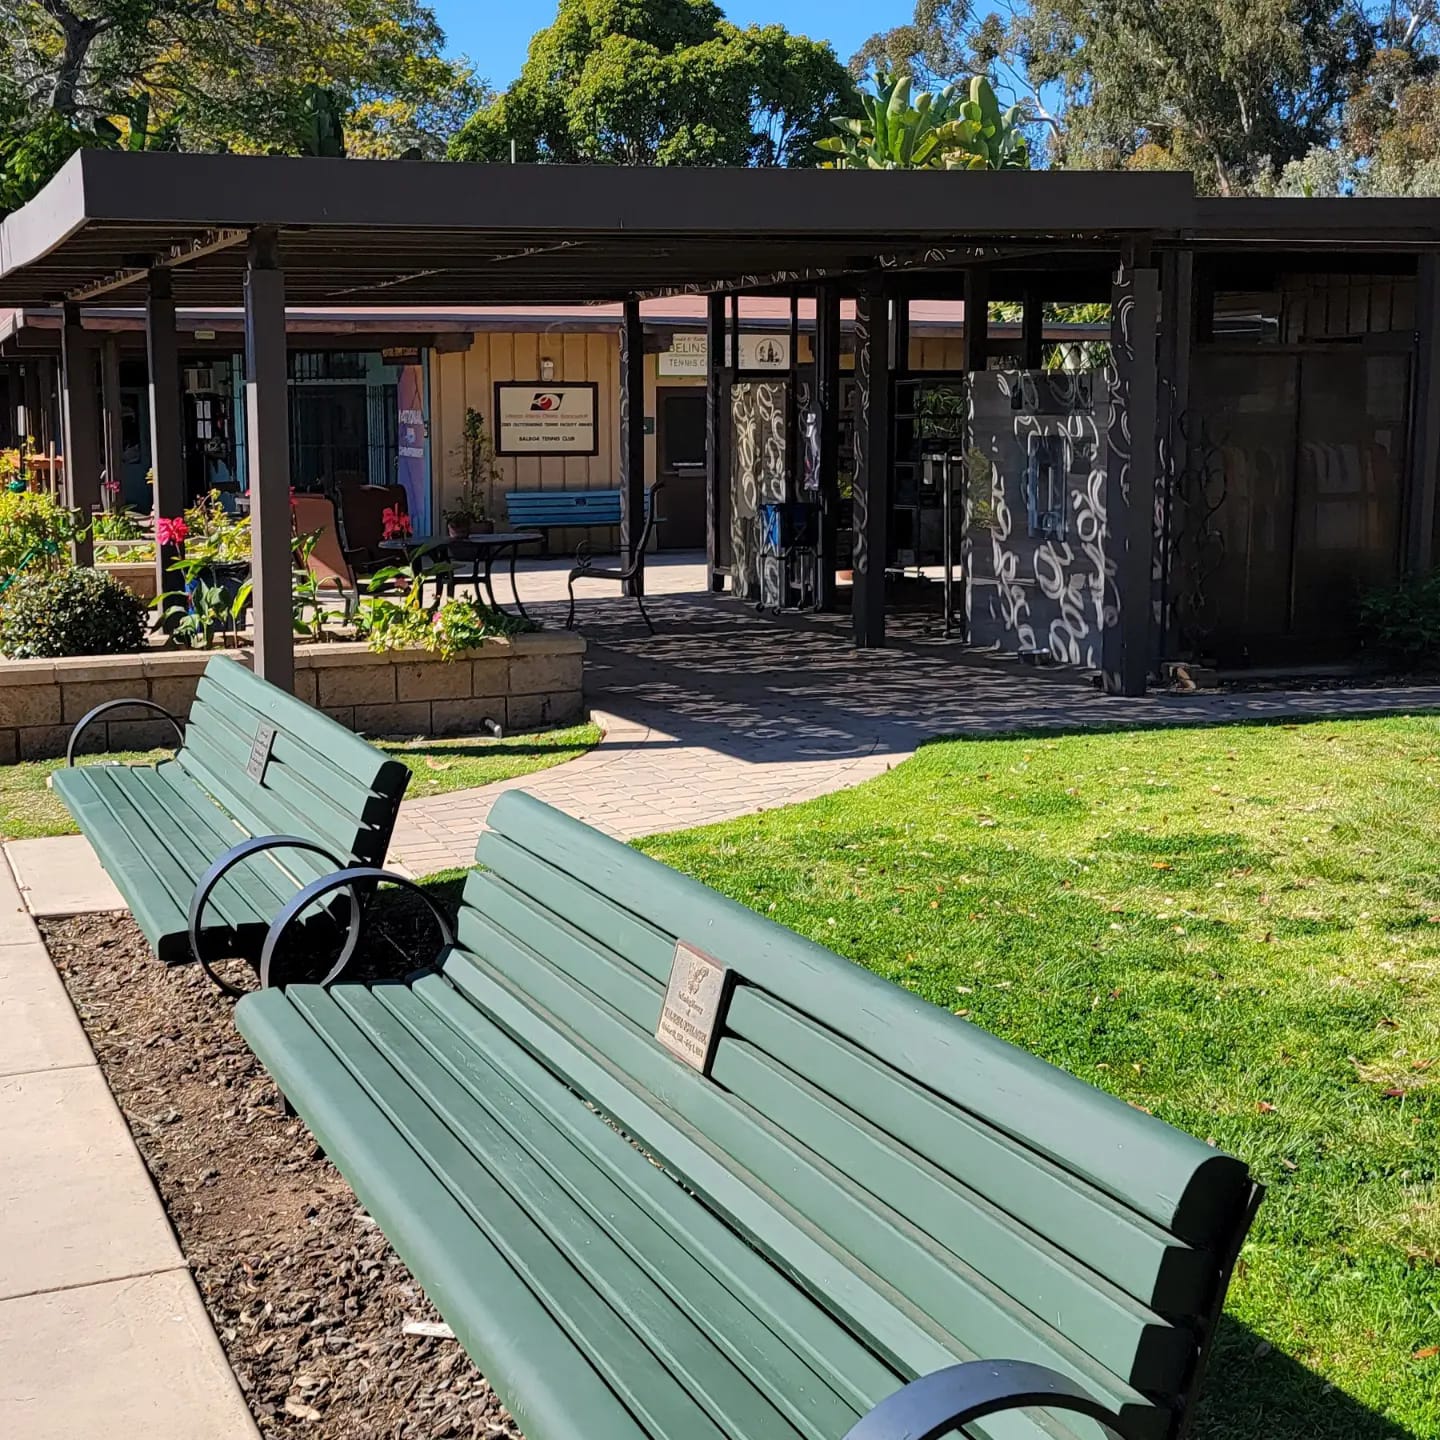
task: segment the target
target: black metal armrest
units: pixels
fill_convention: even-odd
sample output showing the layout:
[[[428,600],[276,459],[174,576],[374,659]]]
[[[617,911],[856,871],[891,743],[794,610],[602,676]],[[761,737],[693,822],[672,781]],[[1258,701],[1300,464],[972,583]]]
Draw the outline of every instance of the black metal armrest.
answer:
[[[331,984],[348,964],[360,937],[361,921],[357,887],[361,884],[390,883],[409,890],[420,898],[428,908],[441,936],[440,954],[455,944],[454,931],[449,920],[426,891],[412,880],[380,868],[362,866],[341,869],[330,875],[321,877],[305,887],[287,902],[270,926],[262,948],[260,964],[260,988],[270,988],[274,954],[285,931],[294,920],[318,900],[337,890],[350,888],[352,900],[351,927],[340,955],[335,963],[319,983],[324,986]]]
[[[180,744],[184,744],[184,732],[182,724],[173,714],[158,704],[149,700],[136,698],[114,700],[97,705],[85,714],[75,725],[68,740],[65,759],[68,767],[74,767],[76,747],[80,738],[87,728],[102,715],[113,710],[123,708],[140,708],[157,713],[170,723]]]
[[[246,993],[216,974],[204,956],[201,944],[201,921],[204,909],[216,887],[234,865],[257,854],[276,849],[296,849],[319,855],[341,870],[345,861],[315,842],[303,837],[288,835],[271,835],[248,838],[229,848],[212,863],[197,883],[188,909],[188,935],[192,955],[222,992],[234,996]],[[337,969],[342,968],[349,960],[359,940],[361,924],[361,905],[358,891],[352,889],[350,895],[350,915],[348,931]]]
[[[881,1401],[849,1431],[843,1440],[936,1440],[960,1427],[1001,1411],[1032,1407],[1075,1412],[1092,1418],[1118,1437],[1118,1416],[1073,1380],[1045,1366],[1014,1360],[964,1362],[920,1377]]]

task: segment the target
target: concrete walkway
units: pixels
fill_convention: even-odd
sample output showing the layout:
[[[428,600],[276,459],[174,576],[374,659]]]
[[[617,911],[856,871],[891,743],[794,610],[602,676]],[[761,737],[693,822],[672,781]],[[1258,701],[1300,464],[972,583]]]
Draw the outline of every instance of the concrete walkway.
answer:
[[[8,1440],[73,1440],[80,1436],[144,1436],[151,1440],[257,1440],[258,1434],[133,1140],[7,866],[0,862],[0,1434]]]

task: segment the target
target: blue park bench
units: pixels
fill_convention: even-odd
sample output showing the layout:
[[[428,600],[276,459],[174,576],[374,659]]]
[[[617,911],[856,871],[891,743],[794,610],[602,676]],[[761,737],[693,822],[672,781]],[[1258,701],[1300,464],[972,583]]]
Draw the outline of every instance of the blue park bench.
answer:
[[[512,491],[506,494],[507,524],[511,531],[528,530],[546,531],[559,528],[582,528],[615,527],[621,523],[621,490]],[[646,494],[646,513],[649,509],[649,490]]]

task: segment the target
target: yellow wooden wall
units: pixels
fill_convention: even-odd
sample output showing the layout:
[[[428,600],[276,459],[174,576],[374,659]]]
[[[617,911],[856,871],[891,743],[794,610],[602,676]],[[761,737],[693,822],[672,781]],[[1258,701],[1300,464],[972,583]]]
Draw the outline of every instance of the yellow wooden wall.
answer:
[[[620,485],[618,417],[619,375],[619,335],[611,331],[594,333],[485,332],[475,335],[467,351],[432,354],[430,435],[437,529],[444,509],[456,496],[462,483],[462,439],[465,408],[479,409],[493,435],[495,382],[502,381],[540,382],[540,361],[547,357],[555,363],[554,381],[597,383],[598,454],[590,457],[499,457],[499,478],[486,507],[497,524],[504,525],[504,494],[510,490],[614,489]],[[911,368],[933,370],[962,368],[962,341],[955,337],[912,337],[909,356]],[[658,377],[657,355],[646,356],[645,408],[647,417],[657,416],[657,388],[704,386],[703,376]],[[653,434],[646,438],[646,484],[655,480],[656,442]],[[583,530],[554,535],[554,548],[563,552],[584,537]],[[802,336],[801,363],[811,360],[810,336]],[[854,364],[848,353],[841,361],[847,370]]]

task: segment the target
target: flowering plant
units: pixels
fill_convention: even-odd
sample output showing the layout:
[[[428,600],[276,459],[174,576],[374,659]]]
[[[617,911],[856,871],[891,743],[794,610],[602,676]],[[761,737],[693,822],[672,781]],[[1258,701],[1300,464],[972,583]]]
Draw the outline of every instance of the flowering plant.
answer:
[[[155,523],[156,540],[163,546],[181,546],[190,534],[189,525],[183,516],[177,517],[157,517]]]
[[[382,511],[383,539],[390,540],[410,537],[414,528],[410,516],[398,506],[387,507]]]

